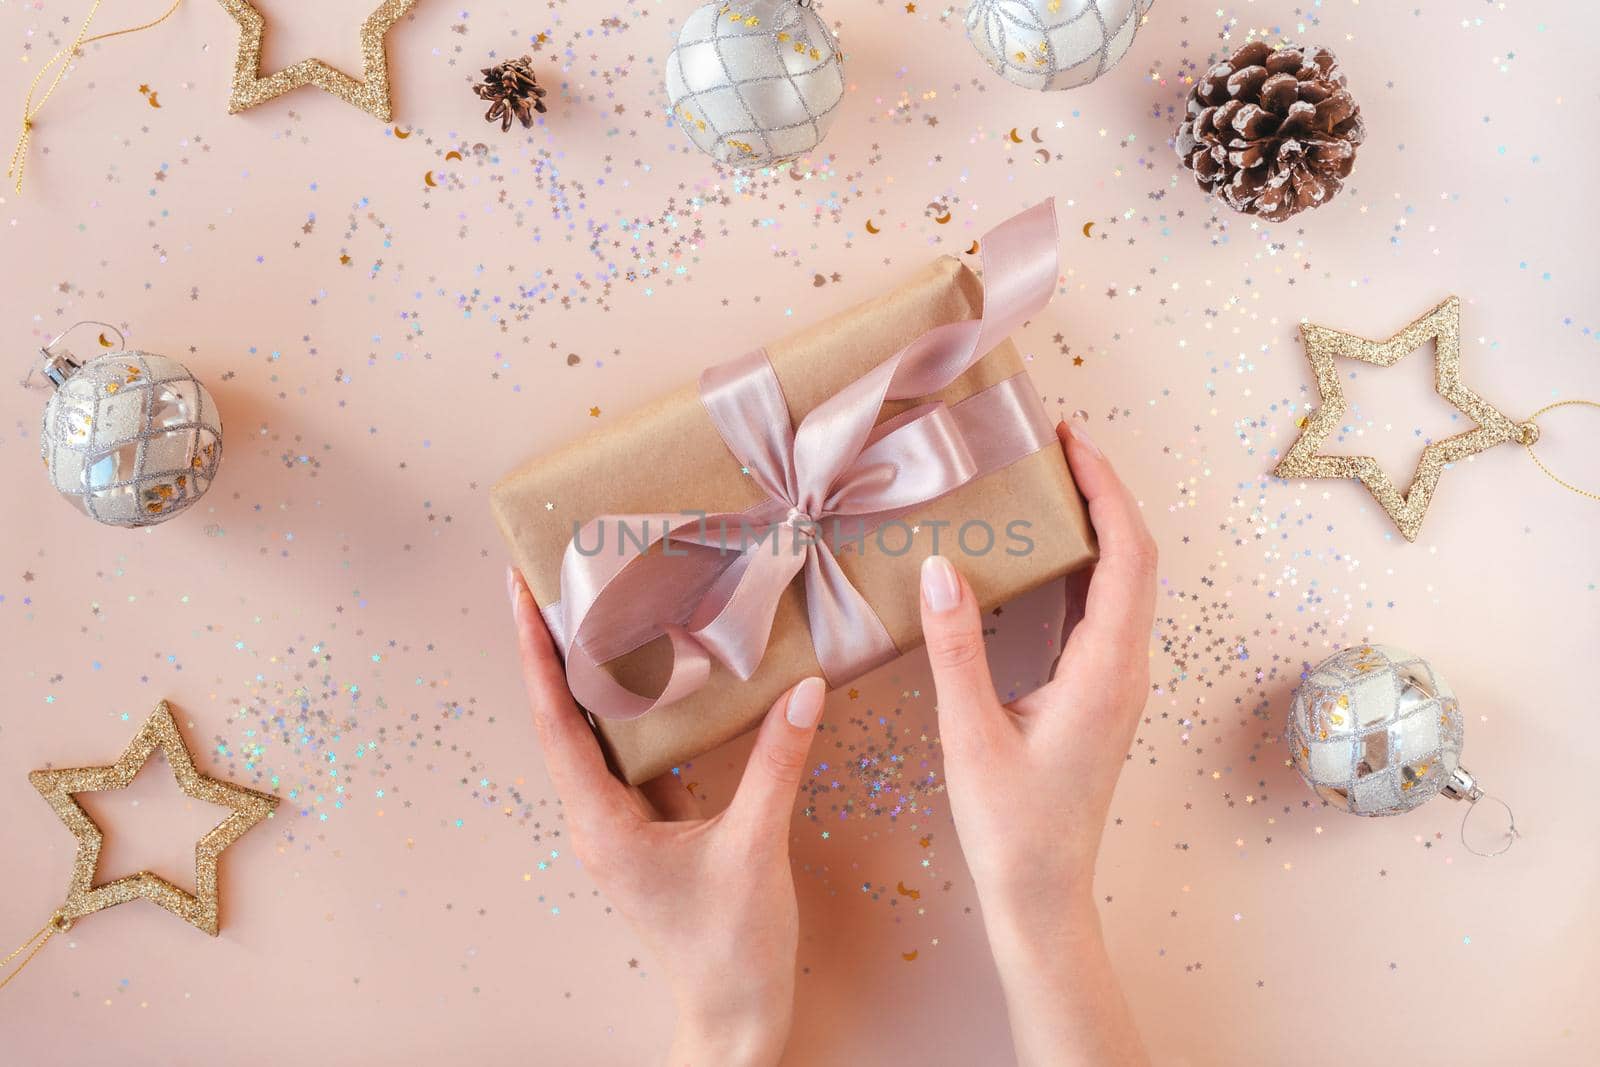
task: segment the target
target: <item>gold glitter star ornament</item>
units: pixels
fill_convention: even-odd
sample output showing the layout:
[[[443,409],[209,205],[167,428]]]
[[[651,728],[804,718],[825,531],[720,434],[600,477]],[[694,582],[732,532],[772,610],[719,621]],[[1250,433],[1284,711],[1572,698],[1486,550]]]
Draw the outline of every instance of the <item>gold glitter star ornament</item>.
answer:
[[[359,34],[363,63],[362,80],[357,80],[316,58],[304,59],[262,78],[260,70],[265,18],[248,0],[218,0],[240,27],[228,112],[237,113],[305,85],[315,85],[386,122],[392,117],[387,61],[384,40],[389,29],[415,4],[416,0],[386,0],[363,21]]]
[[[197,771],[167,702],[160,702],[119,759],[111,766],[32,771],[28,778],[79,841],[67,897],[53,921],[63,931],[73,920],[141,897],[152,901],[214,937],[219,929],[218,859],[221,852],[270,815],[279,801],[276,797],[208,777]],[[154,751],[159,748],[165,756],[182,791],[189,797],[231,809],[231,814],[196,843],[195,893],[190,894],[147,870],[100,885],[94,883],[103,834],[75,798],[74,793],[126,788]]]
[[[1534,422],[1514,422],[1460,382],[1460,300],[1452,296],[1387,340],[1374,341],[1319,325],[1303,324],[1302,337],[1324,403],[1307,418],[1302,432],[1273,472],[1279,478],[1356,478],[1364,484],[1409,542],[1416,540],[1434,491],[1446,466],[1503,443],[1518,443],[1531,448],[1539,436]],[[1373,457],[1324,455],[1318,452],[1346,414],[1347,406],[1334,358],[1343,356],[1387,368],[1430,340],[1436,340],[1435,390],[1477,425],[1471,430],[1425,445],[1408,490],[1403,495]]]

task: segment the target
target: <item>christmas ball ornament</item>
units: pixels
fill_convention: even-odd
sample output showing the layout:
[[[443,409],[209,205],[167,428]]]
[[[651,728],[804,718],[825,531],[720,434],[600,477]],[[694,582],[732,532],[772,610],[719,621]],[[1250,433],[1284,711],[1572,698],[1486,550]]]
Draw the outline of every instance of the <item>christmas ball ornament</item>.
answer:
[[[1426,660],[1394,646],[1364,645],[1343,650],[1315,667],[1294,693],[1285,737],[1294,766],[1312,789],[1328,803],[1360,816],[1391,816],[1414,809],[1438,794],[1475,801],[1483,794],[1459,764],[1465,723],[1457,700],[1447,683]]]
[[[219,414],[211,395],[181,362],[143,351],[117,350],[82,363],[66,352],[45,348],[45,375],[57,388],[45,407],[40,451],[53,487],[90,517],[108,525],[128,527],[150,526],[166,521],[198,500],[211,485],[221,458],[222,442]]]
[[[697,7],[686,19],[667,61],[666,88],[672,112],[697,147],[726,165],[746,170],[787,162],[816,148],[829,128],[844,91],[843,69],[836,39],[807,0],[754,0],[714,2]]]
[[[967,36],[986,64],[1010,82],[1035,90],[1062,90],[1084,85],[1098,78],[1123,58],[1131,45],[1139,25],[1154,0],[973,0],[966,12]]]
[[[1187,116],[1176,132],[1174,147],[1184,167],[1193,171],[1197,184],[1235,210],[1278,222],[1332,200],[1349,176],[1365,131],[1360,111],[1333,54],[1324,48],[1306,51],[1291,44],[1275,48],[1257,40],[1246,45],[1198,79],[1188,97]]]

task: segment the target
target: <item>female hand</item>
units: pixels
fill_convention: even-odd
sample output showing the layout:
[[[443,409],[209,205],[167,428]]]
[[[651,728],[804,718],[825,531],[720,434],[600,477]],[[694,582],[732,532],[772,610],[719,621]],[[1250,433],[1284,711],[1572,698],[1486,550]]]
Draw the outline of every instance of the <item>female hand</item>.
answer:
[[[786,1042],[792,1017],[798,932],[797,904],[787,850],[795,797],[823,706],[826,685],[818,677],[801,681],[773,706],[762,727],[743,778],[728,808],[708,819],[697,817],[691,798],[671,774],[634,790],[610,775],[592,731],[573,701],[547,629],[521,576],[508,568],[508,588],[518,632],[524,678],[549,772],[562,801],[572,848],[603,894],[630,922],[668,972],[679,1014],[669,1064],[751,1064],[776,1062]]]
[[[1094,864],[1113,791],[1149,690],[1148,648],[1154,609],[1157,552],[1131,495],[1085,433],[1062,426],[1057,431],[1099,539],[1101,554],[1092,576],[1068,580],[1069,610],[1088,582],[1082,622],[1070,633],[1051,682],[1008,706],[1000,705],[988,670],[978,608],[970,587],[942,557],[929,557],[922,571],[922,610],[925,636],[937,691],[940,730],[952,816],[974,880],[1007,999],[1018,1056],[1025,1063],[1139,1063],[1145,1057],[1104,948],[1092,895]]]

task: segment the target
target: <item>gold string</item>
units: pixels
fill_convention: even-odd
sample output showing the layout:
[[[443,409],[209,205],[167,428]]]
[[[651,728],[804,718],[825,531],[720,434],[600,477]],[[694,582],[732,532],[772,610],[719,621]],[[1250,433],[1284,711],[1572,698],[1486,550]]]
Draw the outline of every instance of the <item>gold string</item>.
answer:
[[[7,177],[14,177],[16,192],[21,193],[24,168],[35,119],[64,77],[70,65],[66,60],[76,55],[83,46],[98,41],[142,31],[160,24],[175,12],[183,0],[174,0],[164,13],[152,21],[136,26],[86,37],[90,26],[103,0],[93,0],[72,44],[56,53],[40,67],[33,78],[24,101],[20,133],[7,170]],[[34,103],[34,95],[41,81],[52,67],[56,68],[54,76],[38,101]]]
[[[0,962],[0,969],[4,968],[26,950],[27,954],[14,970],[0,979],[0,990],[20,974],[50,939],[54,934],[70,929],[71,923],[62,913],[56,912],[43,926]]]
[[[1580,488],[1554,474],[1533,450],[1533,440],[1525,442],[1529,456],[1544,474],[1559,485],[1576,494],[1592,500],[1600,501],[1600,494]],[[1568,406],[1584,406],[1600,409],[1600,402],[1578,399],[1555,402],[1533,413],[1526,422],[1531,425],[1538,417],[1557,408]]]

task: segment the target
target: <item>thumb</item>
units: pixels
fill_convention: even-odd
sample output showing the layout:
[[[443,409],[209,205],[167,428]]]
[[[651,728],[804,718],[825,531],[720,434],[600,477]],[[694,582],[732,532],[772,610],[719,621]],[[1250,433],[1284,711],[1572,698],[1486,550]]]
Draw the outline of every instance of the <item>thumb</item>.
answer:
[[[758,834],[786,835],[792,814],[795,796],[807,762],[809,750],[822,713],[826,687],[821,677],[811,677],[803,680],[777,701],[766,717],[729,810],[741,821],[753,827]]]
[[[945,708],[952,708],[961,717],[998,704],[986,657],[977,602],[969,585],[943,556],[931,555],[924,561],[921,573],[921,609],[925,641],[936,689],[941,723],[945,722]]]

